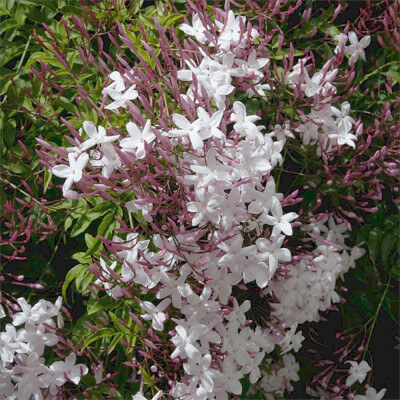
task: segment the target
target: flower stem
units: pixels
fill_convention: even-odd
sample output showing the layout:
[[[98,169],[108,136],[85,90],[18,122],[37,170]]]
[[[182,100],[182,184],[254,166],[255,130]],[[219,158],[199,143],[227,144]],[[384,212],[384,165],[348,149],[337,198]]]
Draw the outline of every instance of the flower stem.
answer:
[[[362,358],[362,360],[364,360],[369,346],[377,319],[378,316],[384,300],[385,298],[390,285],[391,280],[391,276],[390,275],[384,291],[384,292],[381,298],[372,321],[369,333],[364,350]]]

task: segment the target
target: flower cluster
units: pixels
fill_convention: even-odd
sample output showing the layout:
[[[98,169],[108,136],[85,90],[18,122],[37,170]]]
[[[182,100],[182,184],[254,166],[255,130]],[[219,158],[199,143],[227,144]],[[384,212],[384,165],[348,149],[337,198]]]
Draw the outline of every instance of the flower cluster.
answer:
[[[54,347],[59,341],[56,331],[56,324],[53,318],[57,317],[57,324],[59,328],[63,326],[63,320],[60,313],[62,298],[58,298],[55,304],[45,300],[41,300],[33,306],[29,305],[25,299],[21,297],[17,301],[21,311],[14,314],[12,324],[6,324],[4,332],[0,332],[0,392],[4,399],[11,400],[28,400],[32,399],[41,400],[51,395],[57,395],[61,386],[68,382],[78,385],[82,376],[88,372],[88,368],[82,364],[76,364],[76,353],[71,353],[62,361],[56,361],[47,367],[44,357],[45,347]]]
[[[289,325],[315,321],[319,321],[319,312],[327,310],[332,304],[341,300],[335,290],[337,279],[350,269],[355,267],[355,261],[364,254],[364,250],[357,247],[349,249],[345,244],[345,233],[347,229],[345,224],[336,225],[333,218],[323,217],[304,228],[313,232],[317,239],[313,239],[316,246],[313,251],[309,253],[307,258],[303,258],[294,265],[286,265],[287,277],[279,278],[270,284],[269,288],[276,295],[277,302],[272,304],[273,309],[272,314],[284,321]]]
[[[74,138],[67,138],[73,147],[56,150],[41,140],[45,148],[55,151],[57,156],[42,152],[43,161],[57,177],[66,178],[62,191],[66,198],[97,196],[120,203],[127,217],[138,222],[130,227],[118,216],[122,227],[112,239],[101,238],[107,250],[91,269],[96,278],[92,286],[97,295],[104,292],[115,299],[133,298],[141,311],[140,318],[151,323],[151,338],[169,348],[166,361],[170,366],[168,395],[181,400],[227,399],[242,394],[242,378],[246,378],[263,392],[278,398],[293,390],[292,382],[298,380],[299,366],[293,354],[301,348],[304,338],[297,326],[307,321],[319,321],[319,314],[341,299],[335,291],[337,279],[353,267],[363,251],[345,244],[347,225],[332,216],[304,215],[295,206],[302,201],[297,190],[287,195],[279,192],[279,183],[273,173],[282,166],[288,142],[301,137],[303,146],[315,146],[317,154],[326,159],[343,146],[354,148],[363,126],[350,116],[350,102],[337,99],[335,82],[344,44],[343,37],[335,60],[327,63],[318,71],[307,56],[287,66],[284,74],[275,74],[267,54],[259,44],[260,34],[244,16],[235,16],[232,10],[216,10],[216,21],[211,21],[205,13],[193,12],[192,23],[180,24],[180,30],[193,37],[182,47],[175,36],[173,51],[161,30],[163,56],[170,70],[146,85],[149,66],[143,61],[144,68],[121,63],[118,71],[109,72],[102,105],[123,123],[108,130],[90,121],[83,122],[83,131],[69,127]],[[275,126],[263,127],[261,112],[252,110],[248,100],[255,97],[261,102],[267,102],[277,88],[285,88],[303,107],[296,122],[277,120]],[[351,46],[344,49],[352,64],[368,44],[367,37],[358,42],[354,32],[349,32]],[[296,228],[302,226],[302,245],[297,247],[290,242]],[[258,302],[270,312],[261,317],[251,312]],[[121,40],[136,55],[135,46],[121,29]],[[170,54],[178,51],[182,61],[179,68],[174,65]],[[242,301],[239,292],[255,291],[256,296]],[[151,340],[145,339],[148,352],[160,349]],[[164,103],[166,92],[175,99],[172,106]],[[156,68],[163,71],[158,59],[153,57]],[[140,355],[152,359],[145,351]],[[152,361],[157,372],[155,355]]]

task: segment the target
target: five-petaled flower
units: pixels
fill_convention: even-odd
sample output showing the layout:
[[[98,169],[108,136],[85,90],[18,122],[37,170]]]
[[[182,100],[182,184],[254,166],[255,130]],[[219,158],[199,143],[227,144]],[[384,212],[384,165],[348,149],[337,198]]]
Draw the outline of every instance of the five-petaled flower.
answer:
[[[86,165],[88,161],[89,157],[87,153],[81,153],[76,160],[76,153],[69,153],[68,156],[69,162],[69,166],[65,165],[57,165],[53,167],[51,171],[54,175],[62,178],[66,178],[63,187],[63,195],[65,196],[70,189],[73,183],[79,182],[82,178],[82,172]]]
[[[346,380],[345,384],[347,385],[345,386],[350,386],[354,384],[357,380],[360,384],[361,383],[365,380],[367,374],[371,369],[367,362],[363,360],[359,364],[355,361],[347,361],[345,362],[351,364],[351,366],[349,370],[349,375]]]
[[[365,61],[366,60],[365,56],[365,52],[364,49],[369,46],[371,40],[370,36],[365,36],[359,41],[357,36],[355,32],[352,31],[348,33],[348,37],[351,44],[351,45],[345,48],[345,54],[350,55],[349,62],[350,65],[352,62],[356,62],[359,57],[361,57],[361,59]]]

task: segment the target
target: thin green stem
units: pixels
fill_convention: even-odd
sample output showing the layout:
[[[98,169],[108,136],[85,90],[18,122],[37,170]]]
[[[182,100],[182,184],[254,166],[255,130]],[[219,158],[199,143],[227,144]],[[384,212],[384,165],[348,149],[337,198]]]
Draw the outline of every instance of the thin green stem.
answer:
[[[16,72],[17,75],[21,67],[25,57],[27,53],[28,48],[32,38],[32,33],[29,37],[24,49],[23,53],[19,62]]]
[[[377,74],[381,72],[382,69],[388,66],[393,64],[398,63],[397,59],[396,61],[392,61],[385,64],[381,66],[372,72],[364,76],[364,77],[360,82],[359,84],[361,84],[371,77],[372,76]]]
[[[132,229],[134,228],[132,215],[131,212],[128,211],[129,220],[131,229]]]
[[[33,201],[41,206],[45,207],[46,208],[52,208],[42,203],[31,195],[14,184],[6,179],[2,177],[0,177],[0,180],[7,185],[23,194],[28,197],[32,199],[32,201]]]
[[[32,35],[30,35],[26,44],[24,48],[24,50],[18,65],[17,68],[16,73],[15,71],[15,76],[17,75],[21,67],[25,57],[28,50],[29,45],[32,38]],[[6,102],[7,98],[7,94],[6,94],[0,104],[2,104]]]
[[[372,321],[368,337],[365,346],[362,358],[362,360],[364,360],[368,351],[368,349],[372,336],[377,319],[384,300],[388,291],[390,284],[391,280],[391,276],[389,276],[389,279],[387,283],[383,294],[381,298]]]

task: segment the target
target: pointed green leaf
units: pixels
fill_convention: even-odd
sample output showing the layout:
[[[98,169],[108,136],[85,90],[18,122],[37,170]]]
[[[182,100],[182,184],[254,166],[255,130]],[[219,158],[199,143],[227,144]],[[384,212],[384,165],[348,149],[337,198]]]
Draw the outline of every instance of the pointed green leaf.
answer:
[[[81,351],[84,351],[85,348],[95,341],[99,339],[113,336],[115,333],[115,331],[111,328],[101,328],[101,329],[90,336],[84,343],[81,349]]]
[[[114,350],[115,346],[119,343],[121,339],[124,335],[123,333],[119,332],[120,333],[116,333],[113,339],[108,347],[108,351],[107,353],[109,354]]]
[[[101,298],[100,301],[96,301],[93,305],[89,306],[88,307],[88,315],[90,315],[100,311],[105,310],[111,309],[117,307],[120,303],[108,295]]]

